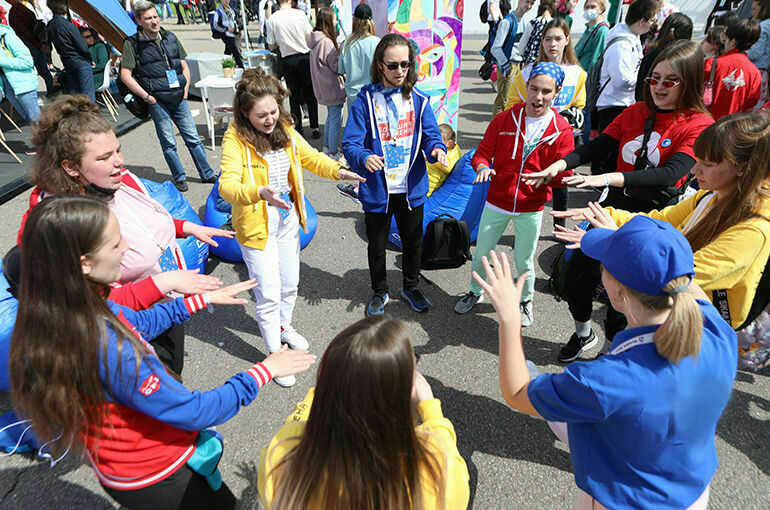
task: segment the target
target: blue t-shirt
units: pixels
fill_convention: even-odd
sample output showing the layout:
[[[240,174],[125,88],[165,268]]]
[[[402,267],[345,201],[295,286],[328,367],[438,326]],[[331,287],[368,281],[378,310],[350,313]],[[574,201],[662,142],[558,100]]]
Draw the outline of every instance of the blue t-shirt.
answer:
[[[608,508],[686,508],[700,496],[715,474],[718,463],[715,445],[717,423],[728,401],[737,368],[737,335],[709,302],[698,301],[705,322],[698,359],[686,358],[676,365],[659,355],[653,343],[638,345],[618,354],[608,354],[594,361],[573,363],[561,374],[542,375],[529,383],[528,394],[534,408],[547,420],[566,422],[576,485]],[[657,325],[621,331],[614,339],[613,349],[636,336],[656,331]]]

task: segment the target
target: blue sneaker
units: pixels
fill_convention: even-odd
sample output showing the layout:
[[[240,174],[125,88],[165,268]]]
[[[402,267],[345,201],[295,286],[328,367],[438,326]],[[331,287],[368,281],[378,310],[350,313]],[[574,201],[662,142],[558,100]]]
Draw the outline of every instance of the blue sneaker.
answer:
[[[366,308],[365,313],[366,316],[375,315],[382,315],[384,312],[384,307],[389,301],[389,297],[387,293],[383,295],[374,294]]]
[[[431,306],[430,302],[417,287],[409,289],[404,288],[401,292],[401,297],[409,302],[410,306],[417,312],[425,312],[429,310]]]

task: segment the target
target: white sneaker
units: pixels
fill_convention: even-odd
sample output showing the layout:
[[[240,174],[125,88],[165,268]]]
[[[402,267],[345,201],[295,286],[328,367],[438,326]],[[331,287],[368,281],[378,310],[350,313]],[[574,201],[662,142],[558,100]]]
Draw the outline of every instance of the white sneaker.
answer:
[[[293,386],[296,382],[296,377],[293,375],[282,377],[273,377],[273,381],[280,386],[286,388]]]
[[[288,326],[282,326],[281,337],[281,342],[288,344],[289,347],[294,350],[309,350],[309,342],[302,336],[291,326],[287,325]]]

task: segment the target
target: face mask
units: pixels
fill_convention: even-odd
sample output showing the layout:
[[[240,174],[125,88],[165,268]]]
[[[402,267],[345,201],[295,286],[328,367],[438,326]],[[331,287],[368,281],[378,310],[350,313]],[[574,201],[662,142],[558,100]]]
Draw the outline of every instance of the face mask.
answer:
[[[594,20],[598,17],[599,13],[598,11],[593,9],[588,9],[590,10],[585,10],[583,14],[584,19],[585,19],[590,22]]]
[[[100,187],[94,184],[95,183],[90,183],[85,189],[86,194],[103,198],[107,198],[111,197],[115,194],[117,190],[106,188]]]

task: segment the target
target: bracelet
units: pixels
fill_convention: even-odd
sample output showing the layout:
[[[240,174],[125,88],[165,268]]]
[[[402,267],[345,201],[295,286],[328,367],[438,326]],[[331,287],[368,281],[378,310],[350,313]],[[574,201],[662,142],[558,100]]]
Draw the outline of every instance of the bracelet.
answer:
[[[203,300],[207,306],[207,311],[210,313],[214,313],[213,307],[210,302],[210,297],[209,292],[206,292],[201,294],[201,296]]]
[[[147,93],[144,98],[144,101],[148,101],[149,98],[151,94],[149,93]]]
[[[605,187],[609,188],[610,185],[609,176],[606,172],[604,175],[605,183]]]

